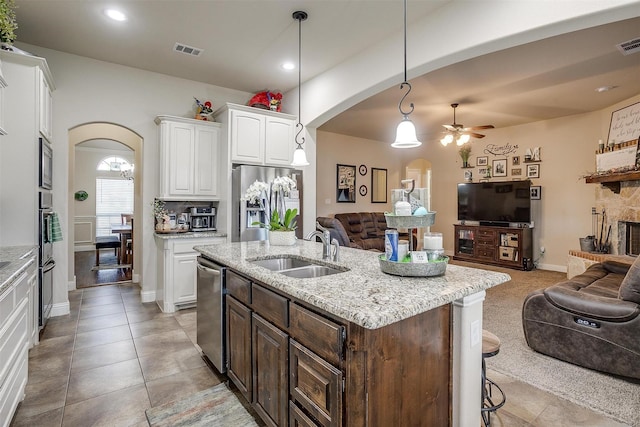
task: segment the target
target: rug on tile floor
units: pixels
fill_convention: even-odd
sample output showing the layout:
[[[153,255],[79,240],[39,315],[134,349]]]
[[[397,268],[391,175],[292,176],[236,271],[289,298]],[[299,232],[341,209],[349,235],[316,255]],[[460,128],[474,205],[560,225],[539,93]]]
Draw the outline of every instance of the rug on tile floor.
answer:
[[[180,401],[172,402],[146,410],[147,419],[151,427],[170,427],[188,426],[193,427],[202,426],[221,427],[232,426],[245,427],[258,426],[251,414],[246,410],[234,394],[225,384],[221,383],[213,387],[190,396]]]
[[[488,290],[484,304],[483,328],[497,335],[501,341],[500,353],[486,360],[488,368],[517,379],[577,404],[616,419],[629,425],[640,427],[640,384],[618,378],[561,361],[533,351],[525,342],[521,316],[524,299],[531,291],[544,288],[565,279],[567,274],[542,270],[527,272],[495,268],[511,275],[512,280]],[[494,269],[493,267],[481,266],[487,269]]]

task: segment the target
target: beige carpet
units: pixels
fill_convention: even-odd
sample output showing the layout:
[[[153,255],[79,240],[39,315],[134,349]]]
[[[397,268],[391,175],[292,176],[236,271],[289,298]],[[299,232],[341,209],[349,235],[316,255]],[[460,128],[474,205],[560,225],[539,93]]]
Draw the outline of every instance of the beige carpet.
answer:
[[[253,427],[258,425],[252,416],[244,407],[240,401],[225,384],[221,383],[209,389],[197,393],[182,400],[170,403],[146,410],[147,421],[151,427],[177,427],[181,426],[198,427]]]
[[[511,275],[511,281],[488,290],[484,306],[483,327],[497,335],[502,341],[500,352],[497,356],[487,359],[487,367],[501,373],[512,377],[630,425],[640,427],[640,384],[624,380],[557,360],[533,351],[526,344],[522,326],[521,313],[524,297],[530,292],[566,279],[566,274],[541,270],[526,272],[481,266],[474,264],[463,264],[477,267],[505,272]]]

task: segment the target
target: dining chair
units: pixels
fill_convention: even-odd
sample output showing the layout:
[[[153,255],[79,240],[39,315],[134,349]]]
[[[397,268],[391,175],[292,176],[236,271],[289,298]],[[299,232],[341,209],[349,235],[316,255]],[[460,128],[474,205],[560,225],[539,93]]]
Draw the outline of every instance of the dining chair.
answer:
[[[134,221],[132,217],[130,220],[131,228],[131,232],[127,235],[127,239],[125,245],[125,264],[129,264],[132,266],[129,268],[133,269],[133,245],[134,225]]]
[[[133,214],[127,214],[121,213],[121,222],[123,225],[128,224],[130,224],[133,218]]]

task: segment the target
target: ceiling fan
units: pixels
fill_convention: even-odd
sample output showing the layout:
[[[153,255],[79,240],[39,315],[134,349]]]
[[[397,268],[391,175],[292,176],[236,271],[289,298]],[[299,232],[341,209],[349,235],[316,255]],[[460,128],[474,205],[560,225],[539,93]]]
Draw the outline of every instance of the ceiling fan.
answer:
[[[471,137],[480,139],[486,137],[484,135],[473,131],[495,128],[493,125],[483,125],[479,126],[465,127],[461,124],[456,123],[455,112],[459,104],[454,103],[450,105],[453,108],[454,116],[453,124],[446,124],[442,126],[446,129],[445,136],[439,141],[445,146],[454,141],[455,140],[457,145],[459,146],[463,145],[469,141]]]

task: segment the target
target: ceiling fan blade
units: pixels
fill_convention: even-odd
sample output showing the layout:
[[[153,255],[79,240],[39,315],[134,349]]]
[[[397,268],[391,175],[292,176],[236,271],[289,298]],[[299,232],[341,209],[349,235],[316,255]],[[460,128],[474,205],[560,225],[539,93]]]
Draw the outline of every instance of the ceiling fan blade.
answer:
[[[450,131],[456,131],[457,129],[453,125],[449,125],[445,124],[446,125],[441,125],[445,128]]]
[[[472,130],[479,130],[488,129],[492,129],[495,127],[492,125],[481,125],[479,126],[474,126],[467,129]]]
[[[485,135],[472,132],[467,133],[472,137],[478,139],[484,138],[485,136]]]

